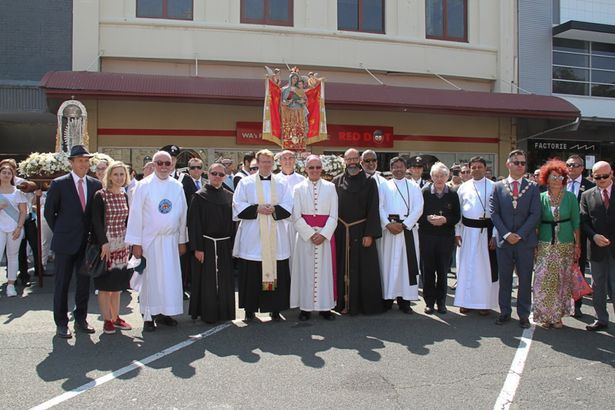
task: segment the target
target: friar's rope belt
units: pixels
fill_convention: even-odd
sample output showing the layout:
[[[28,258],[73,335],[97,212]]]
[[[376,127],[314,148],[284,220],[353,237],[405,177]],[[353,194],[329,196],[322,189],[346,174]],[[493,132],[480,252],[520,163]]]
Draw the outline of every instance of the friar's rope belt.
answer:
[[[218,265],[218,258],[217,245],[218,241],[221,241],[230,239],[232,237],[215,238],[205,235],[202,236],[205,238],[211,240],[214,242],[214,251],[215,255],[214,259],[215,263],[215,267],[216,275],[215,273],[216,287],[216,291],[218,291],[218,285],[219,281],[218,274],[219,276]]]
[[[343,224],[345,228],[345,255],[344,278],[344,285],[345,289],[344,302],[345,302],[344,309],[348,312],[350,309],[349,301],[350,271],[350,228],[354,226],[362,223],[368,220],[366,218],[350,223],[345,222],[343,219],[339,218],[337,219]]]

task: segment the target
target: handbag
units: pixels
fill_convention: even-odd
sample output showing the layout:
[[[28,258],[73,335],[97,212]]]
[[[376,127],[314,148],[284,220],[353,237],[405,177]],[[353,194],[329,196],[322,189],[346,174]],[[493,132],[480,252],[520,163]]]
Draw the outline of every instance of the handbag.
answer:
[[[80,274],[94,278],[98,277],[106,272],[106,263],[100,256],[100,247],[96,244],[90,241],[89,240],[86,246],[84,259],[80,270]]]
[[[592,293],[592,289],[585,279],[584,275],[581,271],[579,265],[575,263],[572,267],[573,272],[572,273],[573,277],[572,279],[573,285],[572,296],[575,301],[580,300],[584,296],[588,295]]]

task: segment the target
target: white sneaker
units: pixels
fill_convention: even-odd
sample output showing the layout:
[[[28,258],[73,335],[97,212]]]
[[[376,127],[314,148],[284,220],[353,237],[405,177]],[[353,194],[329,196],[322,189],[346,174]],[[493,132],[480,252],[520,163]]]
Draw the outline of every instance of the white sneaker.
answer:
[[[13,297],[17,296],[17,293],[13,284],[9,284],[8,286],[7,284],[6,293],[7,297]]]

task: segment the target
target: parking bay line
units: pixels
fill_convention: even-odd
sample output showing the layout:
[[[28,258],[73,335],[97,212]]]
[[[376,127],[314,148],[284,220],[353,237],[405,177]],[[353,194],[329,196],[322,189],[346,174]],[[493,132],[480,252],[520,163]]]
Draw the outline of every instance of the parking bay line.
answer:
[[[153,362],[193,344],[198,341],[213,335],[230,326],[233,322],[228,322],[217,326],[202,333],[191,336],[186,340],[143,359],[139,361],[134,361],[129,365],[102,376],[90,382],[62,394],[32,408],[31,410],[48,409],[112,380],[139,368],[143,368],[147,365]]]

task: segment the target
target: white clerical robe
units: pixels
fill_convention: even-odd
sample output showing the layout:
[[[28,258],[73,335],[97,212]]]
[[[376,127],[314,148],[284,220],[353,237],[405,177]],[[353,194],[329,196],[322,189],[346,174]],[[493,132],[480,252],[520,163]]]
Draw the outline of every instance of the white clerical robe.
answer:
[[[333,268],[333,253],[331,247],[331,240],[337,227],[338,211],[338,199],[335,186],[330,182],[321,179],[315,183],[306,179],[295,187],[292,221],[297,232],[291,274],[290,307],[297,307],[305,311],[326,311],[335,308],[335,302]],[[326,215],[327,219],[323,227],[313,227],[304,219],[304,215],[312,216],[319,215]],[[319,233],[327,239],[320,245],[314,245],[310,239],[314,233]]]
[[[258,203],[256,188],[256,178],[260,178],[257,173],[240,179],[233,196],[233,220],[240,221],[233,248],[233,256],[252,261],[262,261],[262,257],[260,233],[260,223],[258,219],[241,219],[237,216],[247,208]],[[263,193],[265,202],[272,205],[279,205],[288,212],[292,212],[293,201],[291,193],[286,182],[276,175],[271,175],[271,180],[262,180]],[[271,216],[271,223],[275,223],[276,231],[276,243],[277,247],[276,260],[284,260],[290,258],[290,245],[286,224],[282,221],[274,221]],[[271,184],[275,184],[276,188],[277,201],[272,203]]]
[[[170,177],[162,180],[153,174],[138,183],[134,191],[127,227],[126,243],[142,246],[146,264],[139,296],[140,309],[145,321],[150,321],[154,315],[161,314],[169,316],[183,314],[183,297],[181,271],[178,245],[187,242],[186,221],[187,207],[182,184]]]
[[[453,305],[471,309],[495,309],[498,305],[498,299],[499,283],[492,280],[488,248],[489,237],[487,229],[475,228],[465,226],[460,222],[456,227],[456,235],[461,237],[462,243],[457,252],[457,286]],[[486,178],[477,181],[472,179],[462,184],[457,191],[459,197],[462,216],[471,219],[490,218],[489,201],[494,189],[495,183]],[[494,227],[493,236],[496,234]]]
[[[390,300],[400,296],[405,300],[418,300],[418,285],[410,285],[406,244],[403,232],[397,235],[392,234],[385,226],[390,223],[389,215],[396,214],[405,225],[407,230],[412,231],[412,227],[416,224],[423,211],[423,196],[418,186],[404,178],[400,180],[392,179],[379,186],[380,206],[380,217],[383,233],[378,247],[383,294],[383,299]],[[419,246],[416,237],[414,241],[418,267]]]
[[[294,247],[295,243],[296,231],[294,225],[291,220],[291,218],[288,218],[282,221],[286,225],[286,229],[288,233],[289,242],[290,246],[290,254],[289,265],[292,272],[293,263]],[[306,180],[305,177],[295,172],[291,174],[287,175],[282,172],[278,174],[283,180],[285,180],[292,195],[294,195],[294,188],[300,183]]]

